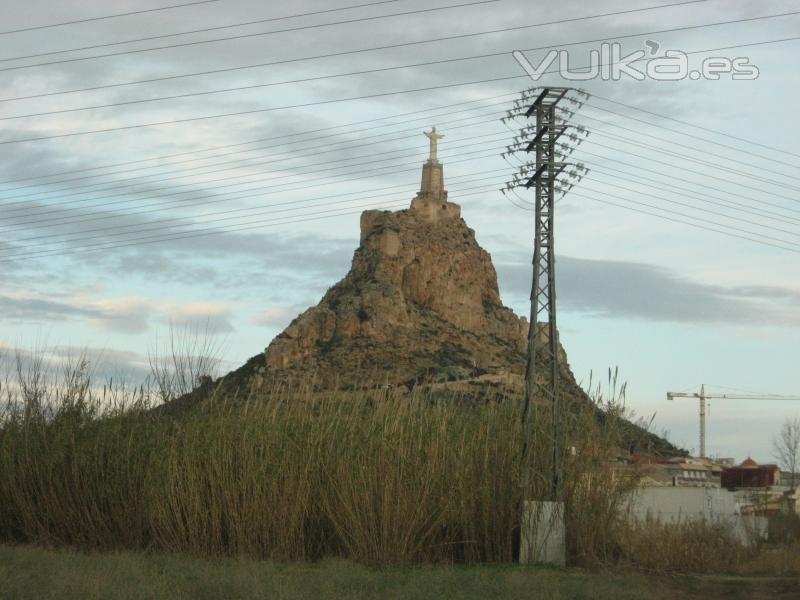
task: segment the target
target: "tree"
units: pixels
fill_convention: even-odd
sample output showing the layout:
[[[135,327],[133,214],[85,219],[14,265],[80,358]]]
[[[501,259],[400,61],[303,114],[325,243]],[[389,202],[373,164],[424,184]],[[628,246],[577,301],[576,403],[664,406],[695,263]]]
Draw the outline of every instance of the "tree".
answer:
[[[795,475],[800,459],[800,417],[793,417],[785,420],[778,434],[773,439],[773,455],[778,461],[781,467],[790,473],[790,485],[793,490],[795,486]]]

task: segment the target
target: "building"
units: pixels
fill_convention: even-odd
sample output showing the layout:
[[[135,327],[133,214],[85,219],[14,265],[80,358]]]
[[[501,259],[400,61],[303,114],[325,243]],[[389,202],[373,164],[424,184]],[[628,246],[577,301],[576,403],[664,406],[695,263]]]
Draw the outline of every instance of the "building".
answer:
[[[665,486],[680,487],[720,487],[720,475],[722,466],[709,459],[703,458],[679,457],[668,459],[662,459],[649,456],[635,455],[630,458],[629,463],[638,465],[644,478],[643,486],[661,487]]]
[[[764,464],[760,465],[749,457],[738,466],[722,468],[721,477],[721,485],[728,489],[757,488],[767,488],[780,485],[781,475],[779,467],[774,464]]]

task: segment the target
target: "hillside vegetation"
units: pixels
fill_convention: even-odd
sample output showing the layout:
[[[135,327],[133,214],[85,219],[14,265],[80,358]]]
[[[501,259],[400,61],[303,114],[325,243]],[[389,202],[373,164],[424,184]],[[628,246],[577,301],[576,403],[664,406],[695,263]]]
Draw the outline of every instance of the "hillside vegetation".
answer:
[[[550,470],[550,412],[543,407],[535,408],[531,477],[524,477],[521,462],[521,405],[516,400],[477,402],[452,391],[424,388],[400,395],[382,386],[347,392],[281,387],[245,396],[224,395],[218,386],[202,400],[178,410],[156,402],[165,385],[129,390],[92,385],[87,363],[81,362],[57,382],[36,371],[18,371],[18,380],[4,382],[4,407],[0,423],[0,542],[76,548],[85,551],[157,551],[207,557],[244,557],[282,561],[352,560],[364,564],[508,563],[515,561],[523,499],[546,497]],[[800,565],[795,550],[740,546],[724,531],[703,525],[674,529],[630,525],[626,515],[627,498],[638,483],[638,473],[619,469],[613,458],[619,450],[624,412],[613,378],[603,398],[598,390],[592,403],[570,406],[563,414],[564,482],[561,494],[565,503],[569,562],[575,565],[623,564],[674,571],[800,574]]]

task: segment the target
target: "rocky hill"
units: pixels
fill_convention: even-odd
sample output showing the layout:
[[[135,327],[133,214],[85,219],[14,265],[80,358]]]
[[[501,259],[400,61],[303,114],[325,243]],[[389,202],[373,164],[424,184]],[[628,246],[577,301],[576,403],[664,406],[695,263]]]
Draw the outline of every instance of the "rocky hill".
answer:
[[[423,167],[421,188],[408,209],[397,211],[367,211],[362,214],[360,244],[354,255],[350,272],[330,289],[318,304],[300,315],[260,354],[225,378],[226,384],[268,389],[277,383],[312,383],[317,390],[350,390],[385,384],[401,390],[419,385],[456,388],[469,397],[520,397],[522,390],[522,376],[525,369],[528,322],[501,303],[496,274],[490,255],[476,242],[475,233],[460,216],[460,206],[449,201],[444,187],[443,166],[433,157]],[[568,366],[566,355],[561,349],[561,388],[568,402],[589,402]],[[664,441],[651,435],[648,446],[659,445]]]
[[[313,372],[322,387],[358,385],[369,373],[394,384],[410,384],[426,379],[466,379],[486,374],[520,373],[524,370],[527,322],[502,305],[490,255],[477,244],[473,230],[467,227],[456,204],[420,202],[400,212],[366,211],[361,218],[361,244],[356,251],[349,274],[327,292],[318,305],[303,313],[266,348],[265,367],[269,374],[304,375]]]

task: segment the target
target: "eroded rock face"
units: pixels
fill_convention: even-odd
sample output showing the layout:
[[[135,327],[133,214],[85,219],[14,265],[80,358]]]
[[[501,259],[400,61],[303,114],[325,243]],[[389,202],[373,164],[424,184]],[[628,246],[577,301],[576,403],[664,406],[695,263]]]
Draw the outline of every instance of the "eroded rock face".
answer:
[[[395,212],[365,211],[361,218],[361,240],[348,275],[328,291],[319,304],[300,315],[266,349],[267,374],[314,374],[319,385],[325,387],[358,385],[358,380],[406,383],[431,378],[468,378],[486,374],[523,373],[528,323],[501,304],[495,271],[489,254],[478,245],[473,232],[460,217],[460,207],[441,198],[417,197],[410,209]]]

